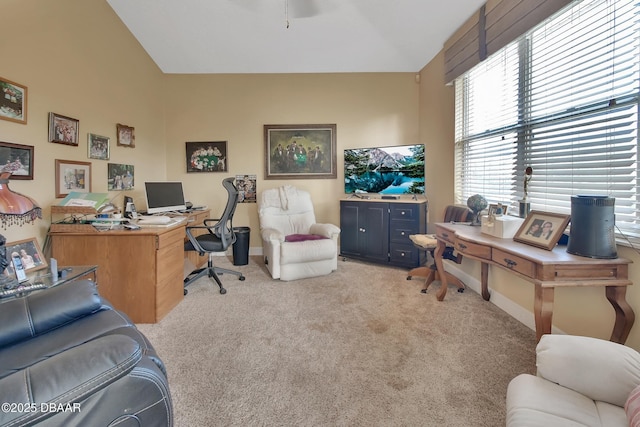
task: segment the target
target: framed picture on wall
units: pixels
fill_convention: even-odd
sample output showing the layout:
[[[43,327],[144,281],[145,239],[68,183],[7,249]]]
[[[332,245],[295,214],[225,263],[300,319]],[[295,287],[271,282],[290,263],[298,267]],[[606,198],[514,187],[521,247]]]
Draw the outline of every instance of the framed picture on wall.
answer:
[[[108,163],[108,191],[130,190],[134,188],[134,165]]]
[[[134,127],[129,126],[121,124],[117,124],[117,145],[120,146],[131,147],[131,148],[135,147],[135,131]]]
[[[68,117],[51,112],[49,114],[49,142],[57,143],[75,146],[79,144],[78,138],[79,124],[79,120]]]
[[[307,124],[305,125],[264,125],[265,155],[265,179],[333,179],[337,178],[336,165],[336,124]]]
[[[20,180],[34,180],[34,146],[9,143],[5,142],[0,142],[0,163],[5,171],[11,171],[12,174],[10,178]]]
[[[186,170],[188,173],[193,172],[227,172],[229,167],[228,162],[227,145],[227,141],[213,141],[209,142],[186,142]]]
[[[86,162],[55,159],[55,184],[56,198],[63,198],[71,192],[91,192],[91,162]]]
[[[110,156],[110,138],[90,133],[88,135],[88,158],[95,159],[105,160],[109,160]]]
[[[0,77],[0,119],[11,121],[23,124],[27,124],[27,87],[11,81],[4,78]]]

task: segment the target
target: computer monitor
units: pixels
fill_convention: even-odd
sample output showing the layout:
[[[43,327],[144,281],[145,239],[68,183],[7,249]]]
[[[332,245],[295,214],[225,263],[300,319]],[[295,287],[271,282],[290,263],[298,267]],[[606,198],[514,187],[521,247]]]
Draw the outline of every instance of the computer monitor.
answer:
[[[186,205],[184,197],[182,182],[145,182],[145,187],[147,206],[147,214],[154,214],[167,212],[186,210]]]

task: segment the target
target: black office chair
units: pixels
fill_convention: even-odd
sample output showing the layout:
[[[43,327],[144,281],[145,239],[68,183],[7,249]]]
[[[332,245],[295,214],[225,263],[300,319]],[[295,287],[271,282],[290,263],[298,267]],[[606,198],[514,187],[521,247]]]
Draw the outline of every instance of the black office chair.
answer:
[[[203,225],[189,226],[186,227],[186,232],[188,239],[184,247],[184,251],[196,251],[201,255],[208,254],[208,260],[207,267],[197,269],[190,273],[184,280],[184,295],[188,293],[186,287],[201,277],[208,274],[219,286],[221,295],[227,292],[217,275],[226,273],[238,276],[239,280],[244,281],[245,277],[239,272],[213,266],[214,253],[224,252],[234,243],[236,238],[233,229],[232,220],[238,201],[238,191],[234,184],[234,178],[225,178],[222,183],[223,187],[228,191],[228,200],[221,218],[219,219],[205,219]],[[207,231],[194,237],[194,232],[205,230]]]

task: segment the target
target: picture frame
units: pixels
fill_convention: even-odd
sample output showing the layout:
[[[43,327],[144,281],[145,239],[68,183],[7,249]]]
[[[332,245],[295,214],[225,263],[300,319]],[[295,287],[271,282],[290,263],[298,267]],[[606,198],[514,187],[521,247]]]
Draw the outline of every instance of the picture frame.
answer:
[[[91,168],[92,164],[88,162],[55,159],[55,186],[56,198],[63,198],[71,192],[77,192],[86,193],[91,192],[92,181],[91,176]]]
[[[79,142],[78,136],[79,132],[79,120],[51,112],[49,114],[49,129],[48,138],[49,142],[57,143],[74,146],[78,146]]]
[[[265,179],[333,179],[337,178],[336,143],[336,124],[306,124],[302,125],[264,125],[265,159]]]
[[[134,127],[129,126],[121,124],[117,124],[117,145],[122,146],[134,148],[135,146],[135,131]]]
[[[117,191],[132,190],[134,187],[134,165],[108,163],[108,174],[107,181],[108,191]]]
[[[26,273],[43,269],[48,267],[48,264],[44,255],[36,239],[34,238],[31,238],[5,244],[6,248],[7,259],[10,261],[12,257],[12,254],[16,253],[21,256]],[[10,262],[7,268],[6,274],[10,275],[14,275],[13,264]]]
[[[570,220],[570,215],[547,212],[534,210],[530,212],[514,236],[512,240],[519,242],[549,250],[553,249],[564,232]]]
[[[23,180],[34,180],[34,146],[25,145],[5,142],[0,142],[0,163],[5,171],[11,171],[10,179]]]
[[[501,204],[496,203],[494,204],[489,204],[488,211],[488,215],[489,217],[493,216],[498,215],[497,210],[498,212],[498,207],[501,206],[502,210],[503,211],[499,214],[502,215],[506,215],[508,212],[508,204],[501,203]]]
[[[25,86],[7,79],[0,77],[0,119],[1,119],[22,124],[27,124],[27,96],[28,88]]]
[[[228,172],[229,165],[228,162],[227,141],[211,141],[209,142],[186,142],[186,169],[187,173],[198,172]]]
[[[109,160],[110,158],[110,138],[103,136],[97,135],[92,133],[88,133],[88,158],[92,159]]]

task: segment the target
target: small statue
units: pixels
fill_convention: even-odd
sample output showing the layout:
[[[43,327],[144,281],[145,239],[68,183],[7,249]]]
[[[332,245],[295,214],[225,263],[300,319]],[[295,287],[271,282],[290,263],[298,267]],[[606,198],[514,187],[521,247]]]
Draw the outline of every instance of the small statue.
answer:
[[[532,169],[530,166],[526,168],[524,178],[524,196],[522,200],[525,201],[528,199],[528,185],[532,178]]]

